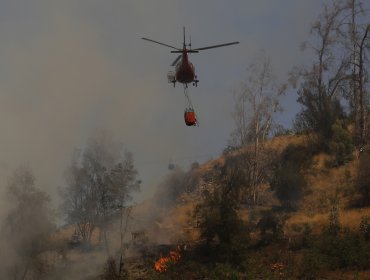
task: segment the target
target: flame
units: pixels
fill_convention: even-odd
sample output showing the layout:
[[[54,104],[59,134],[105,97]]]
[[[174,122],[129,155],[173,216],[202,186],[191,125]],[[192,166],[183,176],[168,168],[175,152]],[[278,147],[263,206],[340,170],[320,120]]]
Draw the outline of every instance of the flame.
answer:
[[[178,262],[179,261],[181,257],[180,250],[178,247],[177,250],[173,251],[170,251],[169,255],[166,257],[162,257],[157,260],[154,265],[155,270],[159,272],[163,272],[167,271],[168,267],[169,264]]]
[[[284,263],[276,262],[278,263],[275,263],[271,264],[271,270],[274,272],[280,273],[278,274],[282,276],[283,274],[284,276],[284,271],[285,267]]]

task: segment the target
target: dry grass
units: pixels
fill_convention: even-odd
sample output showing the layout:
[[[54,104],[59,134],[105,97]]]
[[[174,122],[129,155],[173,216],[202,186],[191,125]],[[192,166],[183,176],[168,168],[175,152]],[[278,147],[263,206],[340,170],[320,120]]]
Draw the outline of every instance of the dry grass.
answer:
[[[305,145],[307,144],[306,137],[303,135],[283,135],[285,136],[281,136],[275,137],[270,140],[266,142],[266,147],[270,149],[274,150],[279,153],[283,151],[288,145]]]
[[[331,203],[336,197],[339,201],[339,204],[343,209],[347,207],[350,200],[347,193],[351,189],[357,170],[358,161],[357,159],[343,166],[336,168],[326,168],[325,163],[329,158],[329,156],[324,154],[318,154],[313,159],[313,165],[311,169],[306,171],[306,179],[308,182],[308,189],[306,194],[300,205],[300,210],[312,216],[321,213],[325,213],[331,208]]]
[[[199,167],[198,170],[199,173],[202,174],[210,172],[214,169],[215,166],[220,165],[222,166],[223,165],[225,161],[225,157],[224,156],[220,156],[220,157],[216,159],[210,160]]]
[[[310,170],[306,170],[305,175],[308,182],[308,189],[306,194],[300,204],[297,212],[295,213],[286,221],[285,230],[287,234],[291,234],[295,225],[300,225],[307,223],[312,226],[314,233],[320,233],[323,228],[328,222],[328,215],[334,198],[338,198],[340,210],[340,221],[343,226],[354,230],[358,228],[360,221],[363,216],[370,216],[370,208],[362,209],[353,209],[347,210],[349,202],[351,198],[345,191],[353,182],[356,175],[358,163],[358,159],[354,156],[354,160],[344,166],[336,168],[327,168],[326,163],[331,157],[326,154],[320,154],[314,156]],[[175,231],[176,235],[186,232],[188,237],[192,239],[197,238],[197,229],[190,230],[193,226],[189,224],[196,203],[199,202],[200,197],[189,196],[185,195],[182,203],[166,214],[167,216],[163,221],[163,225],[170,227]],[[265,143],[265,147],[280,153],[289,145],[307,145],[307,137],[300,135],[286,135],[273,138]],[[198,171],[200,175],[205,174],[212,171],[215,165],[222,165],[225,161],[225,155],[216,159],[211,160],[199,167]],[[275,197],[269,197],[263,208],[268,209],[273,205],[279,205]],[[249,218],[249,210],[245,209],[241,209],[240,214],[243,220],[247,221]],[[248,146],[239,150],[231,153],[235,155],[244,151]]]
[[[330,279],[341,280],[345,280],[364,279],[362,280],[370,279],[370,270],[364,271],[346,271],[340,270],[342,271],[329,271],[325,272],[322,279]]]
[[[303,212],[298,212],[293,215],[286,221],[285,228],[286,233],[288,234],[292,233],[292,229],[294,228],[294,225],[302,225],[306,223],[312,227],[314,234],[319,234],[322,230],[328,223],[329,213],[323,213],[317,214],[313,216],[308,215]],[[339,212],[339,216],[340,224],[344,227],[348,228],[352,230],[358,230],[362,217],[366,216],[370,216],[370,208],[363,208],[361,209],[343,210]]]
[[[300,145],[306,145],[306,140],[305,136],[301,135],[285,135],[283,136],[279,136],[268,140],[264,143],[265,147],[265,148],[273,150],[277,152],[278,153],[282,152],[287,146],[291,144]],[[223,165],[225,161],[225,156],[222,154],[219,158],[210,160],[200,166],[199,171],[202,173],[211,172],[215,165]],[[251,148],[247,146],[244,147],[231,153],[231,155],[236,155],[241,153]]]
[[[196,222],[193,216],[194,209],[198,201],[193,197],[189,195],[183,195],[182,198],[182,202],[169,212],[168,217],[164,221],[165,225],[168,223],[173,225],[173,239],[181,239],[183,235],[183,237],[188,241],[192,242],[196,241],[199,237],[199,231],[196,227]]]

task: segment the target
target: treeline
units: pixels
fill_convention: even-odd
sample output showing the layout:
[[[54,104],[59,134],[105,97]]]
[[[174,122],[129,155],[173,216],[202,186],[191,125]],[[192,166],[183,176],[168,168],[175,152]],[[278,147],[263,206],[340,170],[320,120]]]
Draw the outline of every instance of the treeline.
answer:
[[[229,146],[225,150],[225,155],[231,154],[235,150],[243,148],[243,155],[238,161],[244,161],[242,170],[245,174],[247,189],[242,195],[245,202],[255,206],[259,204],[258,187],[268,183],[279,192],[278,196],[283,199],[290,195],[299,197],[299,191],[288,188],[293,183],[304,186],[301,176],[302,171],[307,165],[307,159],[321,152],[331,155],[326,163],[327,167],[339,167],[352,160],[354,156],[363,155],[359,165],[365,166],[368,159],[365,152],[368,150],[370,121],[369,111],[370,99],[369,69],[370,65],[370,37],[369,8],[364,0],[335,0],[324,6],[322,12],[312,25],[310,37],[302,45],[302,50],[310,54],[310,64],[293,68],[286,83],[278,84],[272,70],[271,60],[263,50],[249,66],[247,79],[241,89],[235,93],[235,109],[233,113],[236,128],[232,132]],[[291,130],[284,129],[275,122],[275,115],[282,110],[279,100],[281,95],[296,93],[297,102],[301,105],[301,110],[296,117]],[[273,150],[264,143],[273,135],[279,136],[284,134],[305,135],[307,144],[300,147],[291,147],[280,155],[277,161]],[[363,197],[366,197],[366,187],[362,187]],[[362,172],[362,177],[367,177],[366,172]],[[368,202],[362,201],[363,206]],[[285,188],[278,187],[285,184]]]

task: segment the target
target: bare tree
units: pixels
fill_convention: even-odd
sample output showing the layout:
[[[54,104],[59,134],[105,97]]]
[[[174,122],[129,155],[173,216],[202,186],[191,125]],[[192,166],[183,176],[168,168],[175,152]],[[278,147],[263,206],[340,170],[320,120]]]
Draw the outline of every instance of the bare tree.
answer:
[[[89,244],[91,239],[92,234],[97,224],[97,218],[94,210],[97,206],[92,191],[92,187],[89,183],[88,173],[83,168],[78,166],[76,161],[74,160],[69,169],[66,180],[68,186],[63,191],[63,212],[66,214],[67,222],[76,225],[76,231],[78,235],[82,240],[84,244]]]
[[[101,276],[102,279],[113,280],[119,280],[128,279],[128,274],[126,269],[124,265],[124,256],[127,249],[124,242],[128,229],[132,211],[132,207],[120,207],[120,225],[119,229],[120,237],[120,247],[117,253],[117,257],[119,261],[117,266],[117,259],[113,256],[108,256],[108,258],[105,265],[104,272]]]
[[[360,42],[359,50],[358,83],[359,95],[360,119],[358,127],[359,127],[359,143],[363,145],[369,135],[368,130],[369,100],[368,91],[366,88],[366,84],[369,82],[367,69],[365,67],[365,61],[369,62],[369,58],[365,56],[365,50],[370,49],[369,42],[370,24],[368,24],[363,34],[362,38]]]
[[[370,24],[363,19],[370,13],[364,7],[364,2],[360,0],[347,0],[345,3],[345,10],[343,24],[349,26],[348,32],[344,33],[345,37],[344,44],[351,62],[351,71],[349,87],[350,89],[349,96],[354,122],[354,126],[355,130],[354,135],[356,145],[363,145],[366,140],[367,134],[368,98],[366,90],[366,86],[368,79],[366,64],[368,60],[366,56],[366,47],[368,46],[369,40]]]
[[[250,65],[248,69],[249,76],[241,92],[236,95],[234,118],[236,126],[235,130],[231,134],[232,140],[235,146],[243,146],[248,145],[248,163],[245,167],[248,171],[249,192],[252,203],[256,204],[258,200],[258,188],[264,181],[264,169],[267,162],[266,152],[264,144],[274,124],[274,114],[282,110],[278,100],[279,96],[285,93],[286,88],[285,85],[278,87],[272,72],[270,59],[263,50],[256,58],[255,62]]]
[[[273,124],[273,117],[276,112],[282,111],[277,98],[284,93],[286,89],[284,85],[279,88],[276,83],[275,78],[272,73],[271,62],[265,51],[261,51],[252,64],[248,68],[248,77],[247,81],[243,86],[242,90],[234,95],[235,101],[235,110],[233,114],[236,127],[232,133],[232,141],[235,146],[241,146],[253,143],[257,151],[261,143],[263,143],[270,132]]]
[[[120,225],[121,247],[122,248],[123,237],[126,233],[131,212],[131,207],[129,204],[132,199],[131,193],[134,191],[139,191],[141,182],[136,179],[138,173],[135,168],[133,162],[133,158],[131,153],[126,152],[123,159],[113,167],[109,174],[106,175],[105,181],[107,186],[101,188],[101,202],[102,218],[101,227],[104,234],[104,238],[108,254],[109,256],[109,247],[107,235],[107,227],[112,218],[119,214],[120,218]]]
[[[12,262],[10,266],[6,268],[1,268],[0,276],[10,279],[18,280],[19,279],[40,279],[45,270],[41,258],[41,254],[49,249],[49,239],[55,228],[53,220],[53,215],[49,205],[50,200],[47,194],[39,190],[35,186],[35,181],[31,170],[27,167],[22,167],[14,171],[9,181],[7,188],[8,198],[14,206],[8,215],[2,227],[2,236],[7,242],[9,253],[11,250],[13,257]]]

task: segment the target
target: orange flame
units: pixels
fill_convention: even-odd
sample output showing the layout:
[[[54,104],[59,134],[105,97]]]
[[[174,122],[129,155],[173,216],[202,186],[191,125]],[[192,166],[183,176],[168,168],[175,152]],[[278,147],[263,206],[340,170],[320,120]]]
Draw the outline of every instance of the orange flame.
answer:
[[[166,257],[162,257],[157,260],[154,265],[155,270],[159,272],[163,272],[167,271],[168,267],[169,264],[178,262],[179,261],[181,257],[180,250],[178,247],[176,251],[170,251],[169,255]]]
[[[271,264],[271,270],[274,272],[278,272],[280,276],[281,275],[284,275],[284,271],[285,267],[284,263],[276,262],[278,263],[275,263]]]

